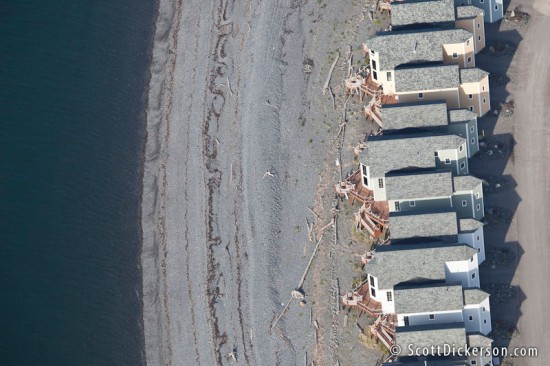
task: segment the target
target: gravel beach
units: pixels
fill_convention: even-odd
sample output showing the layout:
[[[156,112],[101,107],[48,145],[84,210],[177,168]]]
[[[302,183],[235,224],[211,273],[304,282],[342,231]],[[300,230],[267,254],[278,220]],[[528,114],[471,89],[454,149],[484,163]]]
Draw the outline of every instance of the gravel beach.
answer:
[[[315,353],[311,319],[324,316],[313,307],[330,310],[330,300],[337,300],[327,291],[317,291],[323,299],[316,302],[313,290],[306,307],[292,306],[272,332],[270,326],[289,299],[290,291],[296,287],[314,247],[307,239],[306,217],[319,227],[329,221],[330,201],[318,207],[316,216],[307,207],[314,207],[315,192],[325,192],[330,198],[335,156],[333,141],[338,131],[340,111],[336,111],[330,97],[320,92],[332,60],[328,52],[342,47],[348,32],[329,42],[330,30],[326,25],[342,22],[360,6],[354,2],[345,8],[335,3],[296,1],[240,2],[221,1],[161,1],[153,51],[148,111],[142,210],[143,244],[142,256],[144,323],[147,365],[219,365],[223,364],[288,365],[323,356],[324,332],[329,333],[330,321],[319,320],[321,329]],[[326,250],[321,249],[319,262],[308,277],[321,279]],[[339,86],[346,67],[343,59],[333,76]],[[329,159],[332,167],[321,181]],[[303,67],[315,60],[310,73]],[[314,285],[306,281],[306,290]]]

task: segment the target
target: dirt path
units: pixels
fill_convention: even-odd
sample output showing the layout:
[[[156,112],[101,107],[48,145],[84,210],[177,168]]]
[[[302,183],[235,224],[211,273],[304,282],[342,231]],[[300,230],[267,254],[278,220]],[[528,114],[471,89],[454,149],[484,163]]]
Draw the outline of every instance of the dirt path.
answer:
[[[550,232],[548,223],[550,216],[548,205],[550,201],[550,171],[547,166],[550,156],[550,127],[548,123],[550,100],[550,48],[548,41],[550,30],[550,8],[546,1],[540,0],[534,6],[534,10],[528,9],[532,16],[529,26],[513,64],[517,71],[517,82],[514,92],[517,104],[515,122],[516,123],[514,136],[517,144],[514,154],[514,176],[518,184],[517,191],[521,199],[517,212],[517,235],[524,252],[519,264],[516,275],[518,283],[526,298],[521,307],[521,316],[519,322],[520,340],[521,346],[536,346],[539,350],[539,357],[521,360],[525,365],[546,365],[550,356],[550,322],[547,314],[547,306],[550,302],[550,287],[548,283],[550,276]],[[538,13],[543,10],[546,14]]]

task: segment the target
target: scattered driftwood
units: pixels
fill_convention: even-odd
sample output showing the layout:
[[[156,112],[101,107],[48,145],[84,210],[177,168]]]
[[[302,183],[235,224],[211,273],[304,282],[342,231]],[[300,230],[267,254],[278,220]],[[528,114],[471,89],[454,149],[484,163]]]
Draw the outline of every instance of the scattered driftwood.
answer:
[[[302,287],[310,267],[316,254],[320,244],[323,238],[322,234],[317,243],[308,263],[300,280],[295,290],[291,291],[291,295],[290,298],[279,315],[272,324],[270,328],[270,332],[274,329],[276,325],[289,308],[290,304],[293,299],[298,299],[304,302],[304,296],[301,290]]]
[[[321,219],[321,217],[316,213],[308,206],[305,207],[311,212],[319,219]]]
[[[265,172],[262,178],[262,180],[267,176],[274,177],[274,175],[275,174],[271,173],[272,172],[268,170],[268,171]]]
[[[227,87],[229,91],[231,96],[233,96],[233,93],[230,82],[229,77],[227,77]]]
[[[338,53],[333,62],[330,69],[326,80],[323,89],[323,95],[325,95],[328,89],[332,73],[340,56],[339,53]]]
[[[336,109],[335,101],[335,97],[333,92],[332,91],[331,87],[329,87],[329,93],[331,97],[333,105],[333,108]]]

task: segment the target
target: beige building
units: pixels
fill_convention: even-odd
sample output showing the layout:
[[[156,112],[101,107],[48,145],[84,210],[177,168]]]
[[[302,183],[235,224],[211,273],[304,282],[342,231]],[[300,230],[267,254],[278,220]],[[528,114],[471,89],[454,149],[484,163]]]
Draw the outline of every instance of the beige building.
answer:
[[[421,101],[428,101],[445,100],[449,109],[466,109],[475,113],[480,117],[487,113],[490,109],[489,78],[487,72],[476,68],[460,69],[457,65],[421,66],[395,69],[395,94],[399,103],[409,103]]]
[[[474,38],[475,53],[480,52],[485,46],[484,14],[483,10],[474,6],[470,5],[468,6],[463,6],[457,7],[456,12],[457,12],[455,24],[457,28],[461,28],[466,30],[473,34]]]
[[[405,31],[399,32],[386,32],[372,38],[364,44],[368,50],[373,81],[382,87],[384,94],[392,96],[396,91],[394,70],[400,66],[414,64],[422,64],[428,62],[438,62],[446,64],[456,64],[461,68],[475,67],[475,50],[473,34],[463,29],[430,29],[414,32]]]

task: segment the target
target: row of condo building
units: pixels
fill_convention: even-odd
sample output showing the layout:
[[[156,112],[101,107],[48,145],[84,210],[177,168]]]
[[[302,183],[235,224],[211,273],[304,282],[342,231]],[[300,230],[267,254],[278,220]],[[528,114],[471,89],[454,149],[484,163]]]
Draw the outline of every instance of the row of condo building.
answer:
[[[448,349],[490,350],[491,312],[488,293],[480,289],[479,265],[485,260],[484,237],[482,220],[484,216],[483,181],[469,174],[469,159],[479,151],[479,135],[477,119],[490,110],[488,73],[475,67],[475,55],[485,47],[484,20],[502,17],[502,3],[497,0],[475,0],[457,4],[450,0],[406,1],[392,3],[392,31],[379,34],[365,43],[365,52],[369,55],[372,81],[380,86],[384,95],[393,95],[398,104],[383,105],[381,109],[382,133],[369,138],[360,156],[361,185],[373,193],[374,201],[386,201],[389,212],[389,245],[379,245],[364,267],[369,299],[379,304],[381,315],[393,314],[396,319],[393,350],[398,352],[392,365],[492,365],[492,356],[487,353],[465,355],[461,353],[447,354]],[[422,349],[421,355],[410,356],[413,349]],[[424,349],[431,349],[427,358]]]

